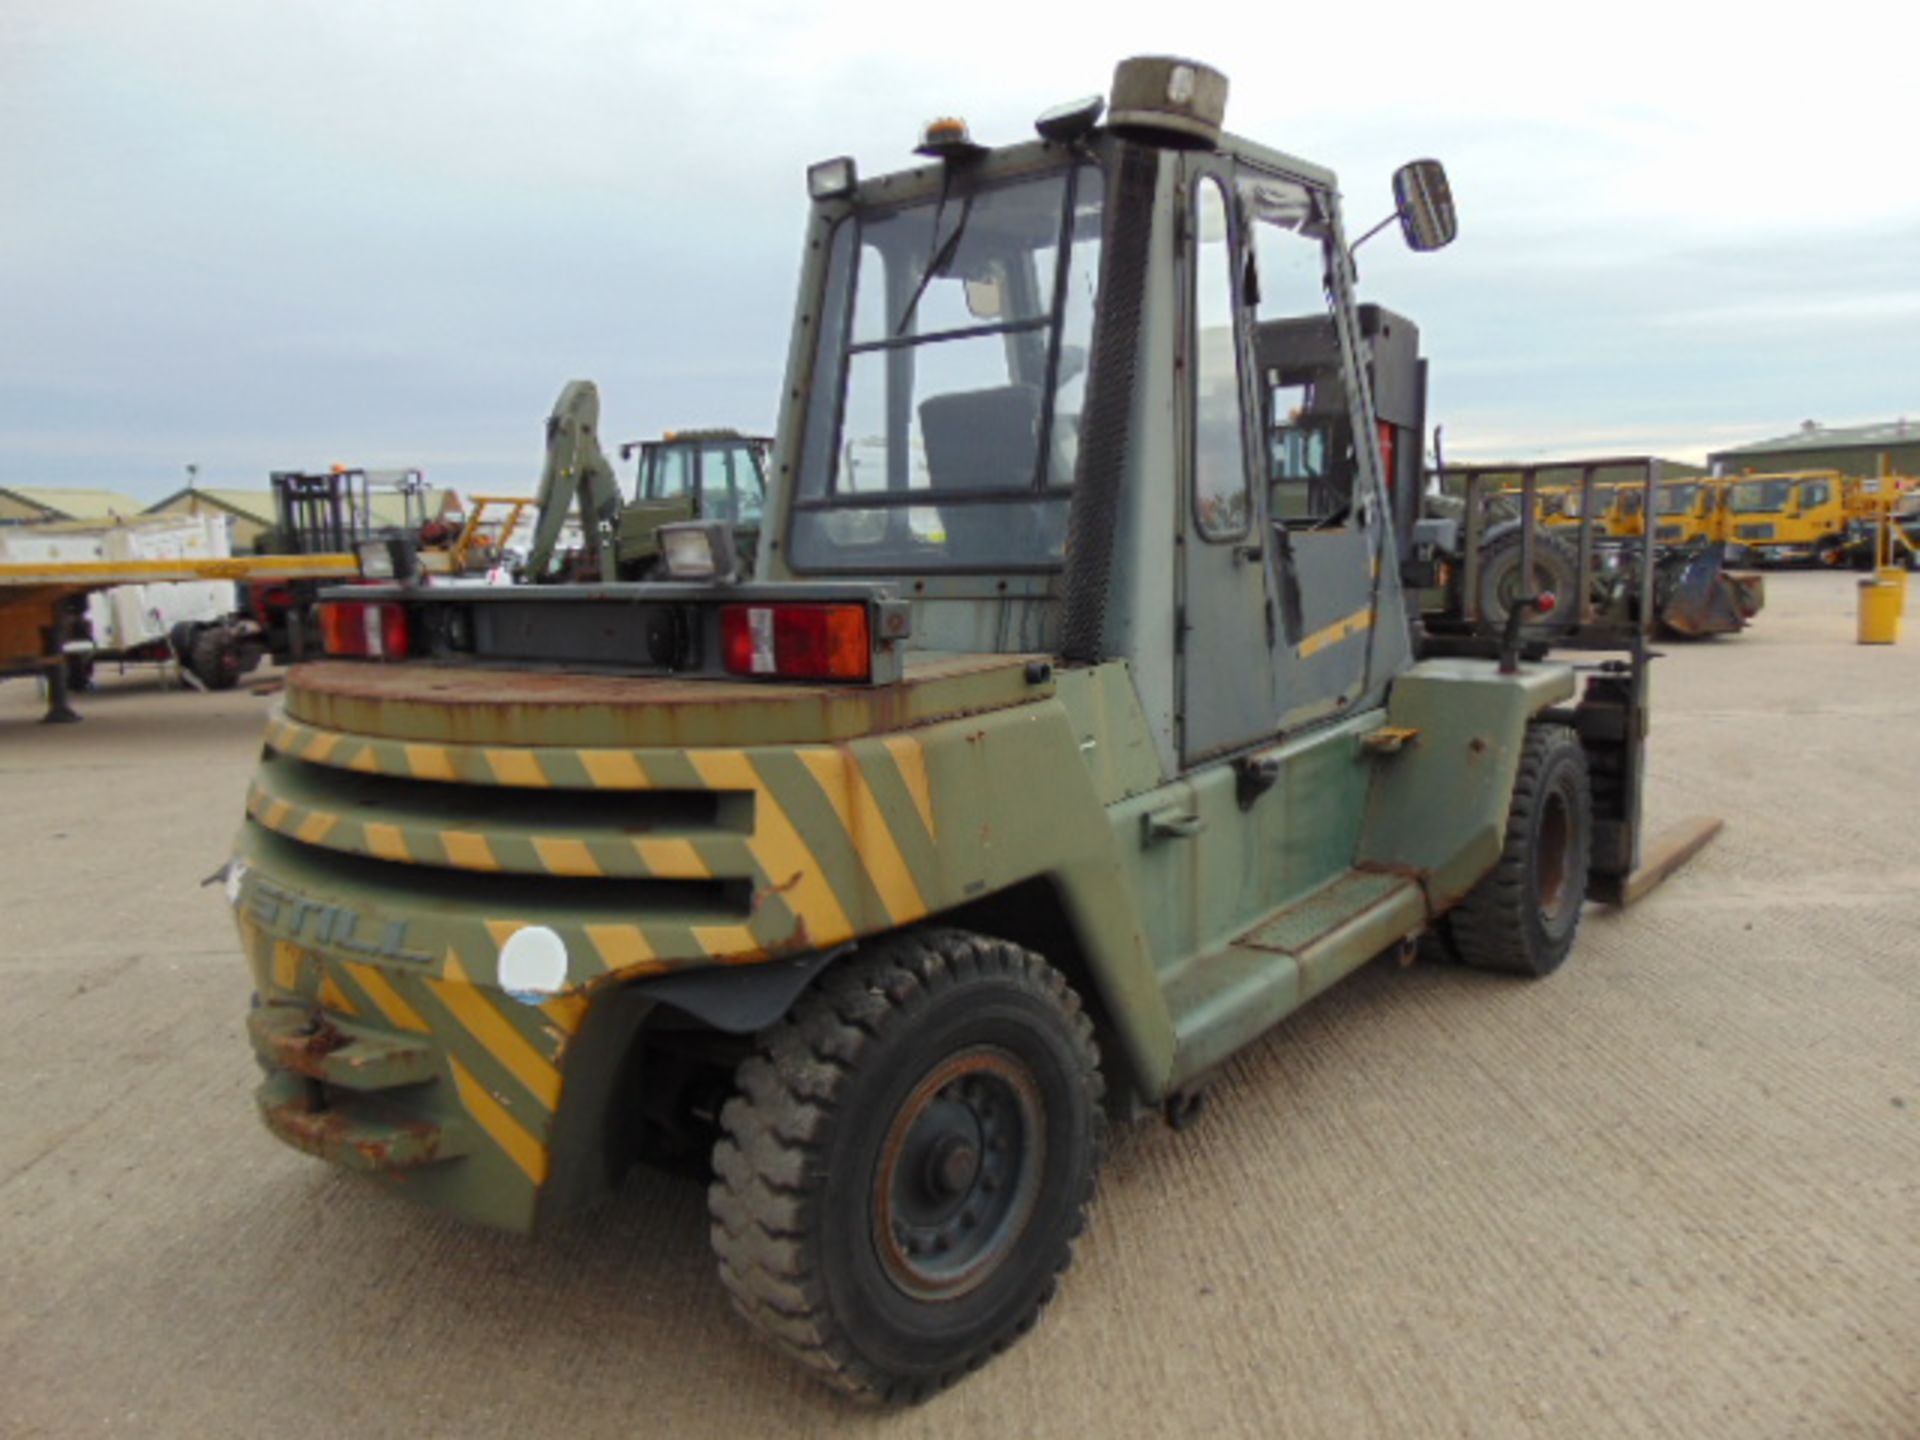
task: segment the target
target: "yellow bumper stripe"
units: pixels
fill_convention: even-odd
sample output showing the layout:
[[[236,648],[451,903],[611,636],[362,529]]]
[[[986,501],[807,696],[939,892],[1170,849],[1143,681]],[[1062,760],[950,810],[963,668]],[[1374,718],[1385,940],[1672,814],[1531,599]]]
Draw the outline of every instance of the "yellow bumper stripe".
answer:
[[[446,961],[447,980],[429,979],[426,983],[476,1040],[550,1112],[557,1104],[560,1092],[560,1074],[553,1064],[501,1015],[488,998],[472,984],[457,956],[449,952]]]
[[[377,967],[359,962],[343,962],[343,968],[387,1020],[398,1028],[422,1034],[430,1033],[430,1025],[399,992]]]
[[[323,1008],[353,1016],[359,1013],[358,1007],[340,987],[332,975],[323,969],[321,983],[318,995],[319,1002]]]
[[[546,1180],[549,1161],[547,1151],[455,1057],[449,1056],[449,1064],[462,1105],[482,1129],[537,1186]]]

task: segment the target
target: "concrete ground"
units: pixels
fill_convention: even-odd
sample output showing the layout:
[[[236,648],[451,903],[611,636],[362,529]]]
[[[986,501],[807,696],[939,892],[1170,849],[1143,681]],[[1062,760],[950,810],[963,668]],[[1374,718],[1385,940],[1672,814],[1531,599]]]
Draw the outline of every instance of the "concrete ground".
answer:
[[[214,872],[235,826],[270,698],[166,691],[138,676],[83,698],[84,725],[40,728],[30,684],[0,685],[0,984],[0,1434],[15,1436],[1083,1435],[1356,1436],[1920,1436],[1920,633],[1894,649],[1855,646],[1851,576],[1799,573],[1770,576],[1771,608],[1744,638],[1677,647],[1658,666],[1650,800],[1653,822],[1708,811],[1728,820],[1719,844],[1631,913],[1589,911],[1575,957],[1547,983],[1376,963],[1295,1018],[1229,1068],[1197,1128],[1140,1124],[1118,1138],[1091,1236],[1037,1333],[984,1371],[917,1411],[876,1415],[835,1401],[754,1341],[729,1313],[708,1258],[702,1190],[692,1182],[642,1174],[605,1210],[539,1243],[482,1232],[406,1207],[273,1143],[251,1112],[256,1072],[241,1030],[248,989]]]

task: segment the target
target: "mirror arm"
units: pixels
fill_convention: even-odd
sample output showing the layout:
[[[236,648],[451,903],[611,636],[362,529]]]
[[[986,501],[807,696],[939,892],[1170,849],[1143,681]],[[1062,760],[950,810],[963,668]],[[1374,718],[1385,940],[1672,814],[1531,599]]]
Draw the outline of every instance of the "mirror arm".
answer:
[[[1392,213],[1362,234],[1349,245],[1348,250],[1350,256],[1359,249],[1361,245],[1401,218],[1401,213],[1397,208]]]

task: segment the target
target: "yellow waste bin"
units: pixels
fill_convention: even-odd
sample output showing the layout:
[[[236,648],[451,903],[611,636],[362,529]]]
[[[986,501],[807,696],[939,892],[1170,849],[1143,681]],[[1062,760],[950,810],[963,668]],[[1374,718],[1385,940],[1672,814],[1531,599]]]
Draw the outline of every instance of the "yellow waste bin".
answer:
[[[1892,644],[1897,641],[1900,615],[1899,609],[1900,587],[1877,579],[1861,579],[1858,588],[1858,644]]]
[[[1908,585],[1908,577],[1905,566],[1881,566],[1876,573],[1877,578],[1881,583],[1893,585],[1896,590],[1896,614],[1903,619]]]

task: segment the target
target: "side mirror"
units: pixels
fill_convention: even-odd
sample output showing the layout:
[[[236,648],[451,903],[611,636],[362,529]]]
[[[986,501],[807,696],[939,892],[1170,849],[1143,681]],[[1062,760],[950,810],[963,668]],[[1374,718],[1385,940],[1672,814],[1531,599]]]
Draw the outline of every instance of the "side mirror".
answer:
[[[1394,172],[1393,183],[1397,212],[1407,245],[1416,252],[1428,252],[1443,248],[1454,240],[1457,234],[1457,219],[1449,182],[1442,164],[1437,160],[1423,159],[1409,162]]]

